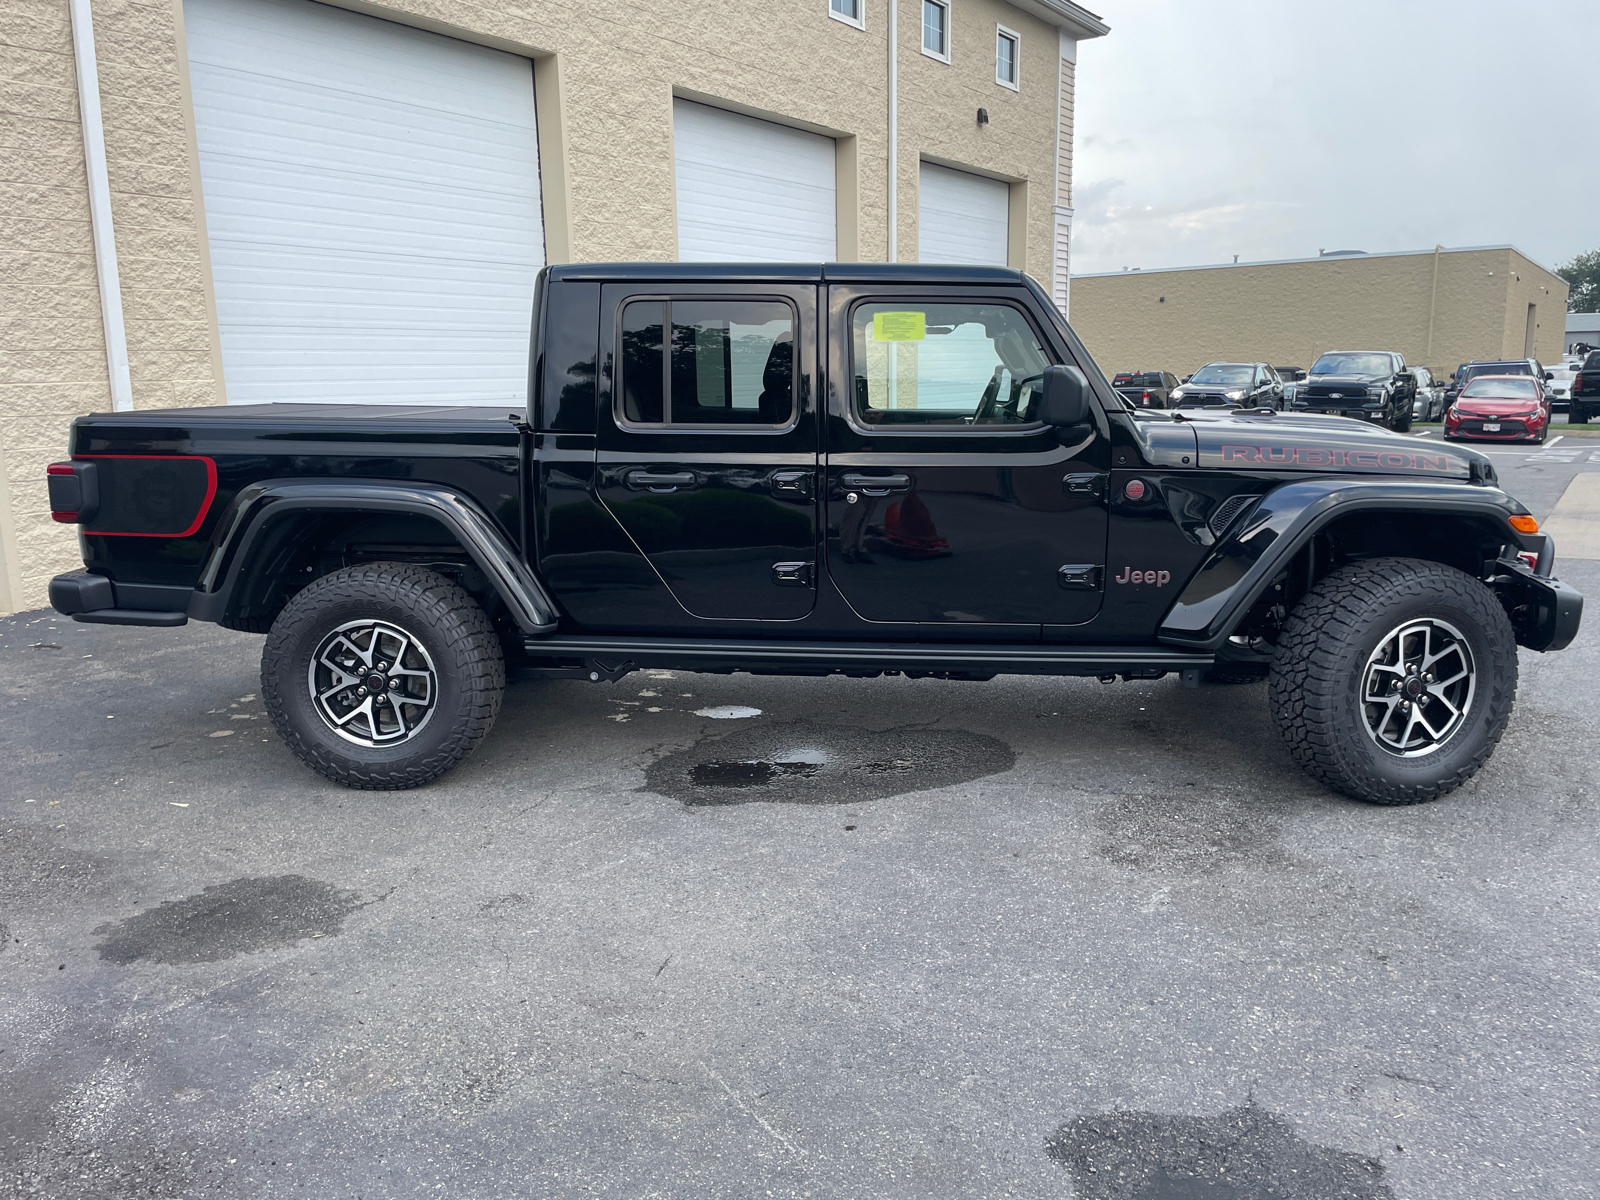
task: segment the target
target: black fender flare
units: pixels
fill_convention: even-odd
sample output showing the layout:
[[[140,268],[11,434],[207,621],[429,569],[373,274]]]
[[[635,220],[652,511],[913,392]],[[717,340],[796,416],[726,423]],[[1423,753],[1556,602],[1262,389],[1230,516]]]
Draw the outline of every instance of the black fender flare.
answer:
[[[241,489],[217,523],[188,611],[196,620],[221,621],[228,613],[235,588],[254,548],[267,526],[287,514],[325,512],[403,513],[431,518],[455,537],[501,598],[522,632],[533,635],[551,633],[559,624],[559,612],[551,596],[507,536],[473,499],[444,485],[380,480],[277,479],[255,482]]]
[[[1234,523],[1235,532],[1218,543],[1168,610],[1157,632],[1158,641],[1194,649],[1217,650],[1278,574],[1317,533],[1339,517],[1361,510],[1384,510],[1471,517],[1485,522],[1502,544],[1516,545],[1540,554],[1541,571],[1548,573],[1553,554],[1545,534],[1526,535],[1511,527],[1509,518],[1526,510],[1500,489],[1464,482],[1414,481],[1377,477],[1304,479],[1286,482],[1264,493],[1252,508]]]

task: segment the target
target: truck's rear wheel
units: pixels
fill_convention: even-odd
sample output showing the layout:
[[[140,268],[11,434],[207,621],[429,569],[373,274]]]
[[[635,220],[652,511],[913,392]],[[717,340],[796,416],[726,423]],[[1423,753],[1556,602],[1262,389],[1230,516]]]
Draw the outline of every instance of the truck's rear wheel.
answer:
[[[374,563],[337,571],[315,581],[293,597],[274,622],[262,655],[263,701],[281,737],[302,761],[325,778],[351,787],[376,790],[404,789],[429,782],[458,764],[490,730],[498,713],[504,686],[503,655],[494,629],[472,596],[433,570],[403,563]]]
[[[1316,778],[1353,797],[1380,804],[1409,804],[1435,799],[1459,787],[1488,760],[1503,732],[1514,704],[1518,663],[1513,631],[1500,603],[1483,583],[1451,567],[1429,561],[1389,558],[1368,560],[1342,568],[1319,582],[1294,609],[1278,642],[1270,679],[1272,713],[1296,761]]]

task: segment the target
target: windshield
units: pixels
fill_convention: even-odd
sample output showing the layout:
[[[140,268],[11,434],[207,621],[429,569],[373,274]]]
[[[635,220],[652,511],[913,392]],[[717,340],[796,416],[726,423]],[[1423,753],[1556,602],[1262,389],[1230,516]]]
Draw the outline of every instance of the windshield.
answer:
[[[1590,354],[1584,363],[1582,369],[1586,371],[1591,370],[1600,369],[1600,350]]]
[[[1484,398],[1507,399],[1538,399],[1538,392],[1535,382],[1528,378],[1483,377],[1473,380],[1461,393],[1462,399]]]
[[[1501,376],[1508,375],[1532,375],[1532,369],[1530,365],[1524,362],[1513,362],[1509,363],[1496,363],[1476,364],[1469,366],[1467,378],[1472,379],[1480,376],[1493,375]]]
[[[1331,353],[1320,356],[1311,369],[1311,375],[1383,376],[1390,374],[1393,367],[1390,355],[1375,353]]]
[[[1195,373],[1190,382],[1197,385],[1247,385],[1252,381],[1253,367],[1246,365],[1209,364]]]

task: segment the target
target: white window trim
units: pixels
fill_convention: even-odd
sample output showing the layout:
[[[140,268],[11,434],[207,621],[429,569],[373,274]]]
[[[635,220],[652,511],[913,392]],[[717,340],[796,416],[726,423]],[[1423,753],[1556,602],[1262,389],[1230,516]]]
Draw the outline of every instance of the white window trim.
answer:
[[[918,7],[919,21],[918,27],[919,45],[922,54],[935,60],[949,65],[951,61],[951,44],[953,39],[952,20],[952,0],[923,0],[936,4],[944,10],[945,16],[944,39],[946,52],[942,55],[928,49],[925,43],[925,24],[922,6]]]
[[[996,24],[996,44],[995,83],[1014,91],[1020,92],[1020,76],[1021,34],[1007,26]],[[1000,37],[1008,37],[1013,45],[1013,69],[1017,77],[1015,81],[1008,81],[999,76],[1000,63],[998,53]]]
[[[853,28],[865,30],[865,22],[866,0],[857,0],[861,14],[859,18],[853,19],[838,12],[832,7],[832,0],[827,0],[828,6],[828,15],[832,18]]]

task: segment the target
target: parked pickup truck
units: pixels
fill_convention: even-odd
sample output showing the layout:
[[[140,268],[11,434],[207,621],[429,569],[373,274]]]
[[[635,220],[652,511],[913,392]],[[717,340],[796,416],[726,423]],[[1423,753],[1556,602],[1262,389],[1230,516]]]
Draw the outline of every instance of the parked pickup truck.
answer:
[[[794,266],[630,264],[549,267],[538,279],[527,409],[285,404],[100,414],[73,423],[70,460],[49,467],[55,518],[77,526],[85,569],[53,580],[51,603],[80,622],[179,626],[192,618],[264,634],[263,698],[282,738],[311,769],[353,788],[394,789],[426,783],[462,760],[494,724],[508,666],[576,679],[611,682],[637,669],[986,680],[1002,673],[1270,683],[1270,709],[1293,755],[1315,778],[1371,802],[1408,804],[1450,792],[1487,760],[1513,711],[1518,646],[1557,651],[1575,637],[1583,600],[1552,574],[1554,546],[1477,452],[1416,441],[1343,418],[1239,410],[1129,411],[1034,279],[1002,268],[840,264]],[[1094,731],[1067,719],[1061,738],[1087,747]]]
[[[1587,355],[1574,374],[1569,389],[1568,419],[1570,424],[1585,424],[1594,416],[1600,413],[1600,351],[1593,351]]]
[[[1378,424],[1399,432],[1407,432],[1411,426],[1417,387],[1415,375],[1407,368],[1403,355],[1393,351],[1334,351],[1321,354],[1311,367],[1306,381],[1297,385],[1291,408],[1348,417]]]

